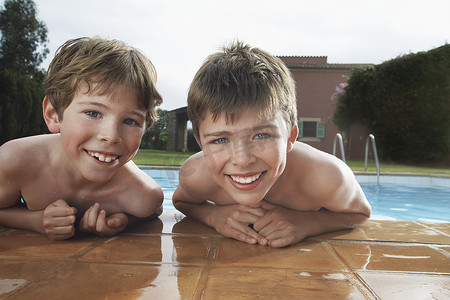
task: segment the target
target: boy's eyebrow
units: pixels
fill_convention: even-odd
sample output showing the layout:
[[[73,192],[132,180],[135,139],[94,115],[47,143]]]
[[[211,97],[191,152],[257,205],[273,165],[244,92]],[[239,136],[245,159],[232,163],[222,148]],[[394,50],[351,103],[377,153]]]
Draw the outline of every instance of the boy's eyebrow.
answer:
[[[110,108],[102,103],[97,102],[93,101],[80,101],[79,104],[84,105],[92,105],[100,107],[105,109],[109,109]],[[135,115],[140,118],[145,119],[145,114],[139,111],[133,110],[128,111],[128,112]]]
[[[243,130],[238,130],[238,132],[248,131],[252,131],[252,132],[261,130],[266,129],[273,129],[278,127],[274,124],[268,123],[269,124],[258,125],[251,128],[241,129]],[[212,132],[204,134],[204,137],[208,137],[210,136],[214,137],[219,136],[226,136],[231,135],[237,131],[232,132],[228,131],[218,131],[216,132]]]
[[[228,131],[219,131],[217,132],[212,132],[204,134],[204,137],[214,136],[212,137],[220,136],[224,136],[229,135],[232,133]]]

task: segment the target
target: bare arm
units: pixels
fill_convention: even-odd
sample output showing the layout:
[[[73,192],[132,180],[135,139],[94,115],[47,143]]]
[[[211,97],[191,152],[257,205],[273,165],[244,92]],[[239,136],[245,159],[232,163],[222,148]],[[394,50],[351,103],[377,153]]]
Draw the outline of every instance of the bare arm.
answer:
[[[269,245],[273,247],[284,247],[298,242],[308,237],[328,232],[331,232],[354,227],[364,223],[369,217],[360,213],[347,213],[335,212],[324,209],[317,211],[298,211],[292,210],[266,203],[261,206],[265,208],[269,211],[264,217],[254,224],[254,229],[269,240]]]
[[[11,207],[0,209],[0,226],[35,231],[41,233],[45,233],[42,220],[43,220],[43,211],[32,211],[28,209],[25,205],[21,204],[16,205]]]

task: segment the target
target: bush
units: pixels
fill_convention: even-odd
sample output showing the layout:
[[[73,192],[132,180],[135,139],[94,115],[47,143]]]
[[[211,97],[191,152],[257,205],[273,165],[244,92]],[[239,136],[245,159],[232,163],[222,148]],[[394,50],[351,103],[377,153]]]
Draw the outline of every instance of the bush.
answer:
[[[412,162],[416,163],[443,160],[449,157],[450,138],[450,45],[445,45],[429,51],[406,55],[383,63],[372,68],[356,69],[350,78],[344,94],[339,97],[334,117],[334,121],[342,130],[348,132],[353,121],[362,121],[376,136],[380,155],[383,159],[401,162]]]

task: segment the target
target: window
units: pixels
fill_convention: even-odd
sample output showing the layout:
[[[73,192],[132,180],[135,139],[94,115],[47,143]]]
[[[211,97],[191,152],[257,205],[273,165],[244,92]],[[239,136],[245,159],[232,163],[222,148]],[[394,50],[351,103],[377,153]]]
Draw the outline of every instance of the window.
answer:
[[[301,118],[298,122],[299,134],[298,138],[324,138],[325,136],[325,124],[318,118]]]

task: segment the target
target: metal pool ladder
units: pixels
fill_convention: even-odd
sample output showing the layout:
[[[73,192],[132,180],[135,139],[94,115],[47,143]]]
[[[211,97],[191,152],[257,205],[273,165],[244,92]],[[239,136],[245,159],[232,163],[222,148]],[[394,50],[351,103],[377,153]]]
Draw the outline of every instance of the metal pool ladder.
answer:
[[[346,163],[345,154],[343,144],[343,139],[341,134],[339,133],[337,133],[334,139],[333,146],[333,155],[336,156],[336,141],[338,140],[339,142],[340,150],[343,162]]]
[[[378,157],[377,152],[375,140],[375,138],[373,134],[369,134],[369,135],[366,140],[365,149],[365,169],[363,170],[367,171],[368,154],[369,148],[369,140],[371,140],[373,153],[375,161],[377,173],[377,185],[379,185],[380,170],[379,165]]]

